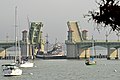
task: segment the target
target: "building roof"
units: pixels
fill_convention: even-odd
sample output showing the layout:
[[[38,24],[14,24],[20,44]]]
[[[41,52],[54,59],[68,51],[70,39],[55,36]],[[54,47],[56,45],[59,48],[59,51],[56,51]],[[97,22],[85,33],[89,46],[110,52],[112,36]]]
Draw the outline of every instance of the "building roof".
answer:
[[[27,30],[23,30],[22,33],[27,32]]]
[[[89,32],[87,30],[83,30],[82,32]]]

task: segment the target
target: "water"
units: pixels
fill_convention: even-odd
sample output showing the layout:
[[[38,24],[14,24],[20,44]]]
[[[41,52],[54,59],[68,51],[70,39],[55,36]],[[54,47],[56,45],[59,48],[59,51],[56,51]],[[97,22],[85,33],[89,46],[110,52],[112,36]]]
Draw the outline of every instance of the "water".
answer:
[[[85,63],[84,65],[85,60],[69,60],[65,59],[57,60],[44,60],[38,59],[34,61],[35,65],[35,67],[31,68],[22,68],[23,72],[23,75],[19,76],[5,77],[2,75],[2,69],[0,66],[0,79],[3,80],[119,80],[120,78],[120,60],[112,60],[100,59],[96,59],[97,63],[97,65],[86,66]],[[4,60],[0,60],[0,64],[11,62],[12,61]]]
[[[35,67],[31,68],[22,68],[23,72],[23,75],[19,76],[5,77],[2,75],[2,69],[0,66],[0,80],[119,80],[120,76],[120,60],[114,60],[100,59],[96,59],[97,63],[97,65],[87,66],[86,66],[84,62],[86,61],[84,60],[69,60],[65,59],[57,60],[44,60],[38,59],[34,61],[35,65]],[[96,50],[96,54],[107,54],[107,52],[106,48],[104,49],[99,49],[97,48]],[[0,60],[0,64],[11,62],[12,61],[4,60]],[[15,55],[15,52],[13,51],[8,51],[7,53],[10,55]],[[92,53],[92,52],[93,51],[89,52]]]

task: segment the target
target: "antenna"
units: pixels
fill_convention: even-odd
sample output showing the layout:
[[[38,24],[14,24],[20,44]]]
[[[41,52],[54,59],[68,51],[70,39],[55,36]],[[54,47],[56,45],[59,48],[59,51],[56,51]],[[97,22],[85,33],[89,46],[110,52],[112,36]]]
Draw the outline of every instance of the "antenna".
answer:
[[[49,44],[48,39],[48,34],[44,37],[46,37],[46,49],[48,53],[48,42]]]
[[[57,42],[57,37],[55,40],[55,45]]]
[[[30,23],[29,18],[27,15],[28,26],[28,30],[29,28],[28,32],[29,33],[30,27]],[[28,39],[29,35],[28,33],[27,42],[28,41],[30,40]]]
[[[30,30],[30,24],[29,17],[27,15],[28,27]]]

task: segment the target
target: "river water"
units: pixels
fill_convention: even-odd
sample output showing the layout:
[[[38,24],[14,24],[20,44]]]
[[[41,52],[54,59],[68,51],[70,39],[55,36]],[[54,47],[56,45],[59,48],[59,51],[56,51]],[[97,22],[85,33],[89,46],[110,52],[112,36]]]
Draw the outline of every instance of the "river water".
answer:
[[[97,65],[86,66],[85,63],[84,65],[85,60],[75,60],[59,59],[55,60],[55,59],[44,60],[40,59],[36,59],[35,61],[34,59],[35,66],[32,68],[22,68],[23,72],[24,73],[20,76],[4,77],[2,73],[2,67],[0,67],[0,80],[120,80],[120,60],[114,60],[100,59],[96,59],[97,63]],[[12,62],[12,60],[0,60],[0,64],[3,65],[1,64]]]

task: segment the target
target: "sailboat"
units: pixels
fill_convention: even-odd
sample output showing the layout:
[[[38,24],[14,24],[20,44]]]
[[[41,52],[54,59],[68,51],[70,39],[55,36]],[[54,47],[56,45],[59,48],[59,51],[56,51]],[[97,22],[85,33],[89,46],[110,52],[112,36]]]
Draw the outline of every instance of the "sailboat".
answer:
[[[94,60],[94,56],[91,56],[89,60],[88,58],[85,62],[86,65],[96,65],[96,61]],[[92,43],[93,51],[93,55],[94,53],[94,48],[95,50],[94,45],[94,39]]]
[[[18,43],[19,51],[19,57],[18,62],[18,66],[21,68],[33,67],[34,65],[34,63],[32,62],[27,61],[29,60],[21,59],[22,57],[20,51],[20,43]]]
[[[22,68],[34,67],[34,63],[33,62],[29,62],[28,60],[19,59],[21,60],[19,64],[19,67]]]
[[[34,63],[33,62],[29,62],[27,58],[27,60],[25,59],[21,59],[21,57],[19,58],[20,62],[19,60],[20,64],[19,62],[19,67],[24,68],[30,67],[34,67]],[[20,50],[20,44],[18,44],[19,46],[19,52]],[[29,20],[27,16],[28,22],[29,24]],[[21,56],[21,55],[20,54],[20,56]]]
[[[34,63],[26,61],[22,61],[22,63],[20,63],[19,67],[24,68],[33,67],[34,65]]]
[[[16,64],[10,64],[12,63],[8,64],[4,64],[2,65],[3,71],[3,75],[6,76],[17,76],[22,75],[22,71],[18,66],[17,68]]]
[[[15,76],[22,75],[22,71],[18,66],[17,68],[16,62],[17,52],[16,54],[17,50],[17,41],[16,28],[17,27],[16,24],[16,11],[17,7],[15,7],[15,49],[16,47],[15,51],[15,55],[16,53],[14,63],[4,64],[2,65],[3,71],[3,75],[6,76]]]
[[[34,63],[33,62],[29,62],[27,58],[27,60],[23,59],[22,58],[20,50],[20,43],[18,41],[18,45],[19,51],[18,49],[19,53],[18,66],[21,68],[33,67],[34,65]]]

